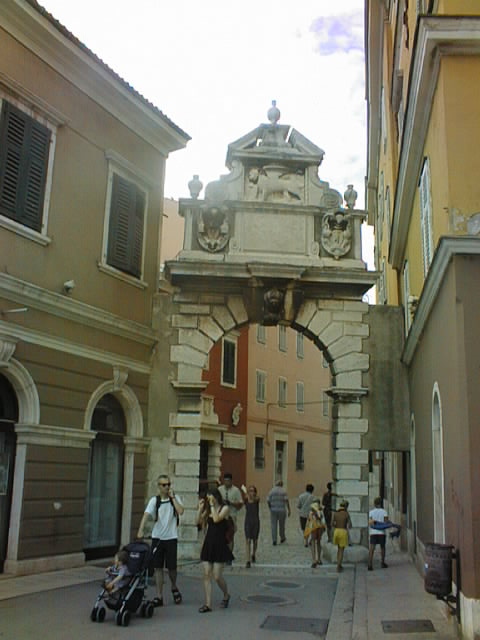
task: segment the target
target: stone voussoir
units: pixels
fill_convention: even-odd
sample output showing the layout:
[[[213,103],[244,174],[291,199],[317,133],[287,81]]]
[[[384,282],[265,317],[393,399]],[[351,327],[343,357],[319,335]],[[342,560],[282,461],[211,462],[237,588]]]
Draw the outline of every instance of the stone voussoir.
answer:
[[[218,305],[214,305],[212,309],[212,316],[219,326],[222,328],[225,333],[229,331],[235,327],[236,323],[230,312],[227,307]]]

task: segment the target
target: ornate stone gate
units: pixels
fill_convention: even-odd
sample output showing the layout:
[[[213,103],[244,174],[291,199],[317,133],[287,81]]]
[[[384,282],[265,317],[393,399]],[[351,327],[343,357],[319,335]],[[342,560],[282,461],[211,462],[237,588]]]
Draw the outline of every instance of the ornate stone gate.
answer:
[[[167,263],[165,274],[175,290],[170,324],[176,338],[169,357],[176,368],[171,383],[177,392],[178,410],[170,416],[171,442],[169,453],[170,469],[186,502],[183,532],[183,555],[193,555],[197,536],[194,520],[197,503],[199,456],[202,425],[202,370],[211,346],[226,333],[247,323],[271,325],[283,324],[303,333],[319,347],[330,365],[332,383],[328,393],[333,399],[334,465],[337,492],[350,497],[354,541],[360,542],[362,529],[366,528],[368,507],[368,451],[362,448],[362,437],[370,428],[363,408],[366,395],[365,375],[369,368],[369,356],[364,349],[364,340],[369,336],[368,305],[362,301],[363,295],[375,282],[377,274],[367,270],[361,256],[361,225],[366,213],[355,208],[356,194],[350,184],[343,197],[317,175],[324,152],[291,127],[278,124],[280,114],[274,103],[268,114],[270,124],[263,124],[229,146],[226,163],[230,173],[207,185],[204,200],[198,198],[201,188],[196,179],[190,184],[191,198],[180,200],[180,213],[185,219],[184,247],[177,259]]]

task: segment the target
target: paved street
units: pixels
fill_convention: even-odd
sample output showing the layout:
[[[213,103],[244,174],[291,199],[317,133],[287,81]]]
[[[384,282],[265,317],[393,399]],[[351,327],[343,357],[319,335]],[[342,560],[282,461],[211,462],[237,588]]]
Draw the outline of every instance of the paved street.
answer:
[[[168,589],[165,590],[166,606],[156,610],[152,620],[133,615],[129,628],[118,627],[110,610],[104,623],[91,623],[90,615],[104,571],[103,566],[88,565],[81,568],[16,578],[0,575],[0,640],[23,640],[40,637],[45,640],[110,639],[133,637],[147,640],[166,636],[172,640],[190,638],[197,640],[245,640],[251,638],[263,640],[324,638],[328,640],[454,640],[457,636],[454,619],[446,614],[444,605],[423,590],[423,581],[407,556],[390,541],[387,546],[388,569],[367,572],[365,564],[346,564],[344,572],[338,575],[332,561],[335,549],[327,547],[323,566],[312,569],[309,549],[304,548],[295,515],[288,520],[287,541],[274,547],[270,539],[267,513],[263,512],[258,561],[250,570],[245,568],[243,536],[239,531],[235,565],[224,570],[232,598],[228,610],[219,609],[221,592],[214,586],[214,612],[200,615],[197,610],[203,602],[201,567],[197,562],[182,563],[178,583],[185,600],[179,607],[173,603]],[[154,597],[154,589],[149,587],[149,597]]]

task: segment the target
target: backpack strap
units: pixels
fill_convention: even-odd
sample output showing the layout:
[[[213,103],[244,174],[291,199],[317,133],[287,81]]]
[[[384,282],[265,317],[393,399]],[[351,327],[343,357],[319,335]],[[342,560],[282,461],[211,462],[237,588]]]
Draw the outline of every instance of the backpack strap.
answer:
[[[162,503],[161,497],[158,494],[156,497],[155,517],[154,522],[158,521],[158,511]],[[169,500],[175,515],[177,523],[177,527],[179,524],[179,515],[174,505],[173,500],[170,496]]]

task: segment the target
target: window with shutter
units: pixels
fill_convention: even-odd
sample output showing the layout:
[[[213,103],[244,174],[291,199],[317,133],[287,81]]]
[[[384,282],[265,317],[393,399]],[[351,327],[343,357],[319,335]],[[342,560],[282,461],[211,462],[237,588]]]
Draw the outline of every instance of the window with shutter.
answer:
[[[236,386],[236,342],[225,338],[222,343],[222,385],[231,386]]]
[[[109,265],[121,271],[139,278],[141,277],[142,269],[144,226],[146,195],[136,184],[119,175],[114,173],[113,178],[109,222],[107,261]]]
[[[0,126],[0,214],[36,231],[41,231],[42,225],[51,134],[49,129],[7,101],[3,99]]]

